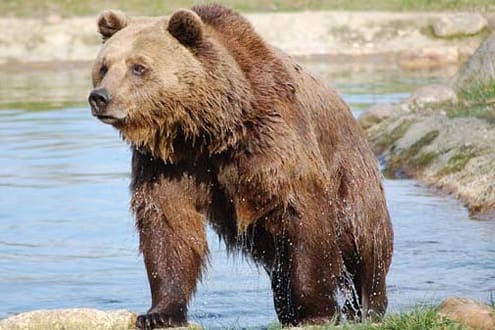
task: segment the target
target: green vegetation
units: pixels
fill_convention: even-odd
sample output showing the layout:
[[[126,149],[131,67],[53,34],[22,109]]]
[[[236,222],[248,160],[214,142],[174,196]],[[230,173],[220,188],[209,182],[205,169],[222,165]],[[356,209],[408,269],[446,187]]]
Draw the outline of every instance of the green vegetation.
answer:
[[[495,80],[491,80],[488,84],[484,85],[475,85],[467,89],[461,90],[459,93],[459,97],[463,100],[472,104],[480,104],[495,103]]]
[[[442,319],[436,312],[435,308],[421,307],[409,313],[397,315],[392,315],[386,318],[383,323],[374,329],[381,330],[399,330],[403,329],[414,330],[430,329],[431,330],[460,330],[466,328],[449,320]]]
[[[428,152],[426,153],[420,154],[419,156],[414,159],[413,158],[414,164],[418,167],[425,167],[429,164],[436,158],[438,157],[438,154],[434,152]]]
[[[449,109],[448,113],[450,117],[465,117],[469,116],[483,119],[491,123],[495,123],[495,80],[491,80],[488,84],[482,85],[474,85],[468,89],[464,89],[458,92],[459,101],[458,105]]]
[[[475,105],[468,108],[464,108],[464,111],[456,112],[453,114],[448,114],[452,117],[474,117],[478,118],[483,119],[490,123],[495,124],[495,104],[493,105],[485,105],[487,106],[479,105]]]
[[[314,326],[304,327],[304,330],[407,330],[463,330],[466,328],[449,320],[441,318],[437,313],[435,307],[419,306],[410,312],[402,314],[392,314],[385,317],[381,323],[346,324],[338,326]],[[282,329],[280,325],[273,325],[268,327],[269,330],[280,330]]]
[[[227,5],[242,11],[270,11],[281,10],[285,11],[310,10],[389,10],[393,11],[412,10],[457,10],[461,9],[470,10],[476,9],[481,10],[489,10],[495,7],[493,0],[370,0],[366,1],[354,0],[295,0],[291,1],[277,0],[252,0],[248,1],[234,0],[216,0],[215,2]],[[93,15],[105,8],[118,8],[132,14],[151,15],[160,15],[168,13],[175,8],[188,7],[197,4],[203,4],[213,1],[199,0],[170,0],[166,1],[160,0],[152,0],[144,2],[137,0],[90,0],[86,1],[78,0],[49,0],[45,1],[29,0],[1,0],[0,5],[0,16],[33,16],[40,17],[52,14],[58,14],[64,16]]]
[[[433,130],[424,135],[423,137],[416,142],[408,149],[404,151],[404,156],[407,158],[411,158],[418,154],[423,147],[428,145],[432,142],[437,138],[439,134],[439,130]]]
[[[454,173],[460,171],[465,167],[469,160],[477,156],[477,153],[470,147],[463,147],[458,153],[452,156],[449,160],[447,164],[443,169],[439,171],[438,175],[442,176]]]
[[[386,148],[402,137],[403,137],[411,125],[412,125],[413,121],[407,120],[403,120],[400,124],[395,127],[390,134],[384,135],[382,139],[376,143],[373,150],[375,154],[382,154]]]
[[[428,165],[434,159],[439,155],[437,153],[431,152],[422,153],[420,152],[422,148],[430,144],[439,136],[439,130],[434,130],[429,132],[408,148],[393,156],[388,163],[384,172],[387,177],[394,177],[401,176],[397,174],[403,172],[410,174]]]

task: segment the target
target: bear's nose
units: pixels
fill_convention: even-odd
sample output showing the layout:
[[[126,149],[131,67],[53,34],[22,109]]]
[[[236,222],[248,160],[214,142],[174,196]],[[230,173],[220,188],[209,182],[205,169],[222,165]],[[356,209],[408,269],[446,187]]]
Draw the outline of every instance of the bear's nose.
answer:
[[[88,101],[91,107],[92,113],[94,115],[98,115],[102,113],[105,109],[110,100],[110,96],[105,88],[98,88],[100,89],[96,89],[92,90],[89,96]]]

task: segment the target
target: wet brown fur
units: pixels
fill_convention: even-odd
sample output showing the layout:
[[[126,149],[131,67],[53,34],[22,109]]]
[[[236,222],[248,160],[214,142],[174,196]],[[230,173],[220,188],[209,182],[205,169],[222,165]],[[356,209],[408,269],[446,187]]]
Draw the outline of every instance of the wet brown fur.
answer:
[[[94,86],[107,88],[113,96],[108,112],[112,114],[125,114],[126,118],[113,124],[133,147],[131,209],[135,214],[152,293],[152,309],[137,322],[139,327],[182,324],[186,322],[187,305],[205,266],[208,254],[204,224],[210,223],[226,243],[228,250],[245,252],[265,268],[271,279],[276,310],[281,323],[289,325],[325,323],[344,312],[348,318],[361,318],[384,314],[387,304],[385,278],[391,262],[393,234],[376,162],[348,107],[337,94],[304,70],[289,57],[265,43],[246,20],[238,14],[218,5],[209,5],[176,12],[170,20],[163,18],[129,18],[120,13],[103,12],[98,21],[105,44],[95,63],[93,74]],[[126,71],[134,57],[152,67],[146,76],[136,79]],[[336,298],[339,292],[345,295],[346,303],[339,307]],[[109,69],[102,75],[101,65]],[[120,25],[120,32],[111,30]]]

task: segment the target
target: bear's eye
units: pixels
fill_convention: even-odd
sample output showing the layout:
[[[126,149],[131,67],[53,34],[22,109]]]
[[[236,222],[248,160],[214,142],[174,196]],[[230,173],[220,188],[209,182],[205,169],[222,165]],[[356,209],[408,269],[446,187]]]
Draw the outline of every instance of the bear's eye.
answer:
[[[137,76],[142,76],[146,72],[146,68],[143,65],[139,64],[134,64],[131,69],[133,74]]]
[[[107,66],[103,64],[100,68],[99,73],[101,77],[106,76],[104,75],[108,72],[108,68]]]

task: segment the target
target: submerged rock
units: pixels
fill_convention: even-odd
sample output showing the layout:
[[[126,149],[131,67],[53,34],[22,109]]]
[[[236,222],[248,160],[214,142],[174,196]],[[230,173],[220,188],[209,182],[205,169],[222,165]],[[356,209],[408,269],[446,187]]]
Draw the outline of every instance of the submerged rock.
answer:
[[[491,330],[495,329],[495,310],[494,308],[471,299],[451,297],[444,300],[436,312],[441,316],[453,321],[459,323],[472,329],[481,330]]]
[[[33,311],[19,314],[0,321],[0,330],[135,330],[136,314],[126,310],[104,311],[95,309],[81,308],[75,308],[73,309],[43,310]],[[175,328],[181,330],[202,330],[201,326],[190,322],[189,327]]]
[[[459,13],[457,14],[441,16],[433,20],[431,25],[435,36],[445,38],[459,36],[467,36],[477,34],[487,27],[488,22],[480,13]]]

